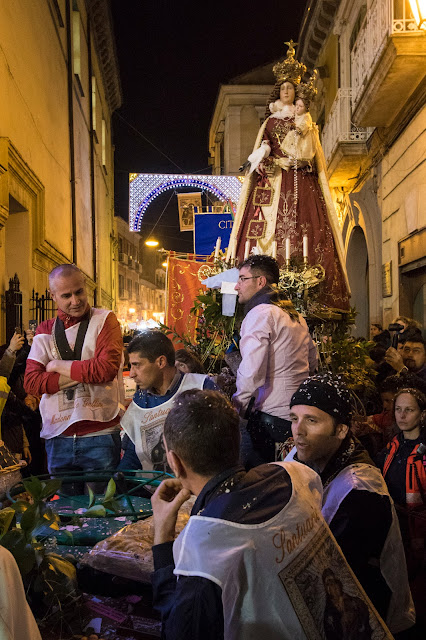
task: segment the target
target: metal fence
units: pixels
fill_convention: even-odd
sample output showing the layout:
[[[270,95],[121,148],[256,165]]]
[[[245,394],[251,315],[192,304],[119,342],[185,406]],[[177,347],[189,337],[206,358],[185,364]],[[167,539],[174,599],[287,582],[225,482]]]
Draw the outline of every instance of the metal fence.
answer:
[[[54,317],[56,312],[56,306],[54,302],[50,296],[49,291],[46,289],[44,294],[41,295],[33,289],[32,294],[30,301],[30,305],[31,317],[36,321],[37,325],[41,322],[50,318]]]
[[[9,288],[5,293],[6,328],[6,341],[8,344],[16,329],[19,328],[19,332],[22,332],[22,294],[20,290],[20,282],[16,272],[14,277],[9,279]]]

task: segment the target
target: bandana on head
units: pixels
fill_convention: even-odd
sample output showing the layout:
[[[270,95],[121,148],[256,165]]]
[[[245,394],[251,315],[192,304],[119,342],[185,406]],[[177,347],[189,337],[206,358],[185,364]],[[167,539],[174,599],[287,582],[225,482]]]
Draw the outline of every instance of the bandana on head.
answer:
[[[333,417],[337,419],[338,423],[345,424],[349,426],[352,414],[352,409],[351,396],[349,391],[341,376],[333,376],[329,374],[320,374],[308,378],[302,383],[291,399],[290,408],[296,405],[304,405],[316,407]]]

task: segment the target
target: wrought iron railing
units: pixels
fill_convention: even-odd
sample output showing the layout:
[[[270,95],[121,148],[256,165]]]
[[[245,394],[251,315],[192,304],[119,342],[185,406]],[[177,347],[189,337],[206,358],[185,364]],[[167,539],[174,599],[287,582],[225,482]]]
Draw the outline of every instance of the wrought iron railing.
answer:
[[[356,108],[364,87],[390,36],[403,33],[407,34],[420,33],[413,17],[408,0],[374,0],[367,12],[366,18],[351,52],[351,70],[352,104]]]
[[[373,128],[362,128],[358,127],[351,122],[351,108],[352,88],[339,88],[322,132],[322,142],[324,154],[328,164],[336,148],[339,143],[354,143],[365,142],[371,134]]]
[[[6,328],[6,341],[9,342],[15,331],[15,329],[22,333],[23,326],[22,321],[22,293],[20,290],[20,281],[17,274],[15,273],[14,277],[9,279],[9,288],[5,293]]]
[[[36,321],[37,325],[41,322],[45,320],[49,319],[55,316],[56,312],[56,304],[50,296],[49,290],[45,290],[45,293],[41,295],[33,289],[32,294],[30,301],[30,311],[33,319]]]

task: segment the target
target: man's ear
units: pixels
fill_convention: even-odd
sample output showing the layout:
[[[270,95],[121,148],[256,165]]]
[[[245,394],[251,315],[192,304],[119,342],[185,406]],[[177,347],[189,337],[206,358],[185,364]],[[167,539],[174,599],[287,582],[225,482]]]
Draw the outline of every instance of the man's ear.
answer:
[[[339,439],[343,441],[347,435],[349,431],[349,426],[345,424],[339,423],[336,427],[335,434],[338,438]]]
[[[267,284],[267,280],[265,276],[264,275],[260,275],[258,279],[258,282],[260,286],[259,288],[264,288]]]
[[[166,367],[168,363],[167,364],[167,359],[165,355],[160,355],[157,359],[156,357],[156,362],[160,369],[162,369]]]
[[[186,475],[186,470],[185,466],[182,462],[181,458],[172,450],[166,450],[167,459],[168,463],[174,474],[176,478],[185,478],[187,474]]]

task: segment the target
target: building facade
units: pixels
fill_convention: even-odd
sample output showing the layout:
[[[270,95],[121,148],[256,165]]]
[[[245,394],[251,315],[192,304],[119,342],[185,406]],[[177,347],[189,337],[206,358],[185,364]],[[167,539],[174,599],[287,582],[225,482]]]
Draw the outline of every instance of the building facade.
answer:
[[[246,161],[252,150],[260,124],[264,118],[267,100],[270,94],[275,81],[272,71],[272,63],[258,68],[234,78],[228,83],[220,86],[209,130],[209,145],[210,161],[213,175],[240,175],[239,168]]]
[[[117,316],[124,332],[143,326],[147,321],[164,322],[165,304],[165,281],[166,273],[164,265],[164,254],[153,248],[146,247],[139,233],[130,231],[128,223],[116,215],[115,220],[115,228],[116,248],[114,257],[117,268],[117,281],[118,285],[116,309]]]
[[[426,327],[426,77],[426,31],[420,30],[414,19],[408,0],[319,0],[309,3],[299,38],[298,56],[311,72],[315,66],[319,71],[318,93],[312,116],[319,125],[332,190],[345,244],[348,273],[352,289],[352,303],[358,311],[357,335],[368,335],[368,322],[381,322],[387,326],[400,314],[415,318]]]
[[[33,291],[43,292],[48,285],[47,275],[52,268],[61,263],[74,262],[85,274],[94,305],[112,308],[114,304],[115,278],[113,261],[114,174],[111,118],[113,111],[120,106],[122,97],[108,0],[42,0],[32,2],[0,0],[0,84],[3,98],[0,102],[0,266],[2,294],[8,289],[9,279],[18,274],[22,296],[22,318],[24,329],[35,314],[30,301]],[[2,342],[6,339],[3,313]]]

